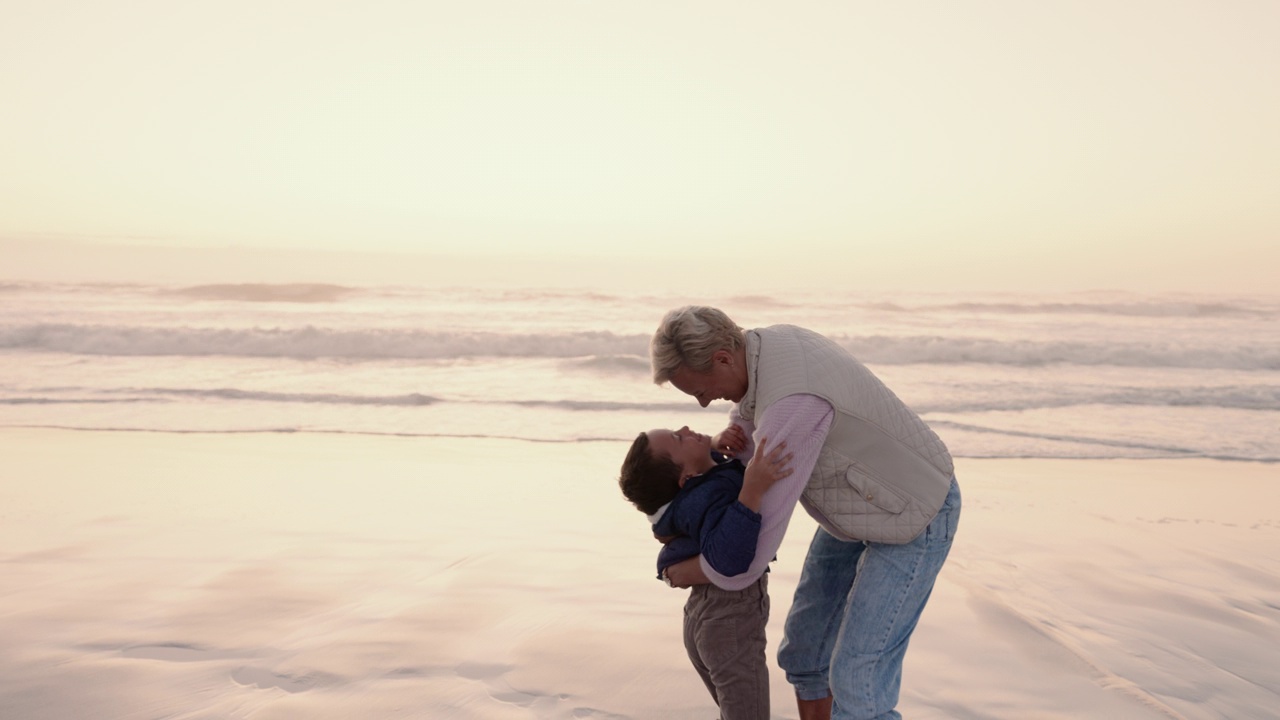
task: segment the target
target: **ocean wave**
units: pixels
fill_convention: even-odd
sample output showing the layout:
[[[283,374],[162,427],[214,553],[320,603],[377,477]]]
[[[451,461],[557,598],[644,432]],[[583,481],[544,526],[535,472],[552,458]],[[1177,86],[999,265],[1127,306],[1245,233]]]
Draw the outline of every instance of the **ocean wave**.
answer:
[[[441,404],[468,405],[501,405],[558,410],[600,412],[639,411],[684,412],[689,410],[690,402],[663,402],[659,403],[581,400],[515,400],[511,399],[449,400],[420,393],[410,393],[394,395],[370,395],[327,393],[289,393],[228,388],[148,388],[130,387],[102,389],[76,388],[48,388],[44,390],[57,395],[34,397],[29,394],[6,398],[0,396],[0,405],[39,405],[133,403],[165,401],[182,398],[278,403],[307,403],[325,405],[359,405],[405,407],[423,407]],[[93,393],[123,397],[94,397]]]
[[[508,405],[577,411],[629,411],[682,413],[690,410],[690,402],[644,403],[613,401],[544,400],[496,400],[494,401],[471,401],[478,403],[500,405]],[[722,403],[723,407],[711,406],[727,413],[730,405]]]
[[[651,369],[650,363],[647,358],[635,355],[608,355],[606,356],[595,356],[567,361],[564,366],[570,370],[586,370],[608,375],[626,375],[647,374]]]
[[[1248,455],[1208,447],[1194,448],[1168,444],[1162,444],[1059,433],[1032,432],[995,428],[966,423],[933,420],[928,424],[936,430],[949,430],[1009,438],[1016,438],[1040,442],[1059,443],[1088,450],[1087,454],[1055,451],[1045,446],[1039,446],[1036,452],[1015,454],[1008,452],[1001,452],[967,455],[969,457],[1019,457],[1040,458],[1063,457],[1084,457],[1105,459],[1134,457],[1185,458],[1198,458],[1233,461],[1280,463],[1280,457],[1262,454]],[[959,456],[967,456],[962,453],[954,453]]]
[[[573,289],[518,288],[499,291],[487,290],[478,290],[474,291],[476,295],[498,300],[503,303],[511,303],[540,302],[564,300],[597,304],[610,304],[626,302],[622,296],[596,291]]]
[[[965,302],[907,305],[890,302],[862,303],[859,307],[873,311],[908,313],[947,313],[1037,315],[1092,315],[1164,318],[1274,317],[1276,310],[1223,301],[1182,301],[1146,301],[1114,302]]]
[[[112,388],[60,387],[54,388],[2,389],[9,397],[0,396],[0,405],[34,405],[156,402],[184,398],[279,403],[308,403],[322,405],[358,405],[408,407],[463,405],[511,406],[586,412],[622,412],[626,411],[682,413],[690,409],[690,401],[678,396],[667,402],[639,402],[620,400],[475,398],[461,399],[437,396],[418,392],[380,395],[366,394],[279,392],[230,388],[126,387]],[[1280,411],[1280,386],[1249,386],[1128,388],[1124,389],[1094,389],[1076,388],[1057,394],[1033,389],[1011,393],[992,392],[955,401],[939,400],[913,405],[921,415],[1046,410],[1086,406],[1225,409],[1256,411]],[[718,401],[708,410],[728,412],[731,404]]]
[[[416,438],[499,440],[509,440],[535,443],[570,444],[631,441],[633,437],[592,437],[552,438],[503,434],[415,432],[310,428],[291,426],[237,428],[218,429],[133,426],[108,426],[57,424],[0,424],[0,428],[11,428],[84,432],[119,432],[124,433],[139,432],[184,435],[251,435],[274,434],[331,435]]]
[[[507,334],[488,332],[441,332],[421,330],[340,330],[309,326],[297,328],[178,328],[59,324],[40,324],[0,329],[0,349],[33,350],[89,355],[135,356],[232,356],[247,357],[383,359],[449,359],[473,357],[524,357],[557,358],[621,355],[641,356],[647,351],[648,337],[641,335],[620,335],[596,331],[556,334]]]
[[[1191,387],[1157,387],[1091,391],[1076,388],[1071,394],[1043,395],[1034,392],[953,402],[938,402],[916,405],[915,410],[920,413],[960,413],[1054,409],[1092,405],[1105,406],[1186,407],[1247,410],[1280,411],[1280,386],[1253,386]]]
[[[333,302],[356,291],[352,288],[331,284],[313,283],[295,283],[291,284],[215,284],[194,286],[167,291],[168,294],[197,299],[251,302],[283,302],[310,303]]]
[[[885,336],[834,338],[862,362],[873,365],[940,364],[978,364],[1032,367],[1056,364],[1091,366],[1261,370],[1280,370],[1280,347],[1273,343],[1250,343],[1245,339],[1234,345],[1182,345],[1169,342],[1107,342],[1004,340],[931,336],[890,337]]]
[[[329,393],[288,393],[242,390],[230,388],[199,389],[191,388],[122,388],[107,391],[131,396],[130,401],[139,401],[160,398],[183,397],[210,399],[237,400],[286,403],[314,403],[319,404],[397,406],[417,407],[433,405],[442,401],[438,398],[418,393],[398,395],[356,395]]]
[[[0,327],[0,349],[41,351],[85,355],[130,356],[197,356],[375,359],[449,359],[483,357],[544,358],[582,358],[580,368],[593,371],[647,373],[647,334],[617,334],[605,331],[540,333],[458,332],[403,329],[334,329],[311,326],[292,328],[220,328],[47,324]],[[1059,364],[1091,366],[1260,370],[1280,370],[1280,344],[1243,337],[1230,344],[1192,344],[1183,341],[1111,342],[1009,340],[932,336],[838,336],[833,338],[868,365],[943,364],[977,364],[1031,367]]]
[[[83,397],[61,398],[39,397],[12,397],[10,398],[0,398],[0,405],[58,405],[81,404],[122,404],[153,401],[153,398],[141,397],[117,398],[89,398]]]
[[[792,301],[781,299],[766,295],[738,295],[730,297],[726,300],[726,304],[732,305],[738,307],[753,309],[766,309],[789,308],[797,307],[796,303]]]

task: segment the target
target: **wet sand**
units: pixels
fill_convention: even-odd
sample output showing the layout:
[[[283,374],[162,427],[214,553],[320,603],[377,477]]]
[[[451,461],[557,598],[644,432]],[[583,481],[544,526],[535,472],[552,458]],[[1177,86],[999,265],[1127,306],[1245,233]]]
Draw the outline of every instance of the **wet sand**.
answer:
[[[612,479],[626,446],[620,443],[569,444],[308,434],[180,434],[4,429],[0,442],[0,717],[24,720],[371,718],[477,719],[708,718],[716,713],[680,646],[682,593],[653,579],[654,543],[640,514],[622,500]],[[908,653],[901,710],[907,718],[1262,718],[1280,705],[1280,467],[1204,460],[1078,461],[960,459],[957,464],[966,504],[957,542]],[[814,523],[799,512],[772,571],[771,659]],[[795,718],[789,687],[773,665],[774,717]]]

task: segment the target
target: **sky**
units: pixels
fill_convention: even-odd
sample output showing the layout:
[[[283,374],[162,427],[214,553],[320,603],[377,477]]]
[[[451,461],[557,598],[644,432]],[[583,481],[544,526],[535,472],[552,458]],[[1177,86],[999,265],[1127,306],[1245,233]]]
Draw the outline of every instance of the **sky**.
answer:
[[[1143,291],[1272,292],[1280,250],[1280,6],[1272,0],[800,2],[407,1],[221,0],[0,2],[0,279],[403,281],[482,275],[508,282],[571,283],[585,278],[632,284],[1018,290],[1111,288]]]

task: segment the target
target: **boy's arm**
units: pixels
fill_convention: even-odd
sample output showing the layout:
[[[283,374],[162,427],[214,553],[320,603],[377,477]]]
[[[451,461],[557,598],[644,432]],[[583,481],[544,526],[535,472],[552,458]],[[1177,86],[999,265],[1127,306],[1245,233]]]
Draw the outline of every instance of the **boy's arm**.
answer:
[[[735,576],[746,572],[754,558],[761,525],[761,515],[742,504],[737,497],[739,491],[734,483],[724,482],[723,487],[718,489],[718,501],[706,510],[697,533],[698,547],[704,560],[718,572],[726,576]]]
[[[678,535],[665,543],[659,553],[657,560],[657,579],[664,579],[664,572],[670,566],[682,561],[693,558],[700,554],[700,549],[697,542],[691,537],[684,535]]]

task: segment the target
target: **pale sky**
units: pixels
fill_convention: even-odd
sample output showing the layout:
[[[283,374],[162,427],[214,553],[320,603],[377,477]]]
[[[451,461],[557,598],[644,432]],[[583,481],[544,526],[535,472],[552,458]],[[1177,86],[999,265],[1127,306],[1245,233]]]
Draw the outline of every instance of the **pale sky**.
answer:
[[[203,271],[236,281],[271,254],[293,250],[300,279],[327,281],[333,267],[395,270],[417,255],[473,257],[495,269],[517,256],[516,276],[537,259],[576,268],[582,262],[637,281],[698,282],[700,273],[735,276],[746,286],[821,284],[922,288],[1274,291],[1280,249],[1280,2],[1216,0],[837,2],[385,1],[0,1],[0,253],[0,279],[138,270],[139,246],[159,246],[153,276]]]

